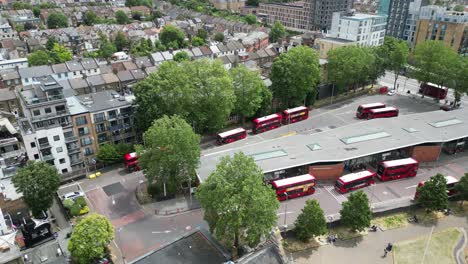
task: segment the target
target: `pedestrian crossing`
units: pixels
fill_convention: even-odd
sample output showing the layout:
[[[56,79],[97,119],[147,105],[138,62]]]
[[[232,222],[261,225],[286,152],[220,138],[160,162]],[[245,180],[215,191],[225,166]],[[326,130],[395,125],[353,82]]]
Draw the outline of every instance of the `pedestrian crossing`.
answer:
[[[335,189],[333,185],[328,185],[330,186],[324,186],[323,188],[334,197],[335,200],[340,204],[348,200],[346,196],[340,193]]]

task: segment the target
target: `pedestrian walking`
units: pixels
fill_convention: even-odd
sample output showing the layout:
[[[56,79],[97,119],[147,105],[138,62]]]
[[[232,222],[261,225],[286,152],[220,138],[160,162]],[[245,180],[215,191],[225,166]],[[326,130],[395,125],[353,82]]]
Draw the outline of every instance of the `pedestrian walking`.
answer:
[[[385,258],[386,257],[388,252],[386,248],[384,249],[384,253],[383,257]]]

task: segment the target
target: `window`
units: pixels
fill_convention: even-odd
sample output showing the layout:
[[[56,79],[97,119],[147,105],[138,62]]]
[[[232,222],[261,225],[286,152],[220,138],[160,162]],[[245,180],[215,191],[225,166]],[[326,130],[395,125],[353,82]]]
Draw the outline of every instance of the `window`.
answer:
[[[36,147],[36,143],[35,142],[31,142],[30,144],[31,148],[35,148]]]
[[[58,78],[61,78],[61,73],[56,74],[58,75]]]
[[[81,145],[84,146],[90,145],[92,142],[90,138],[88,137],[84,138],[81,138],[80,141]]]
[[[89,134],[89,130],[88,127],[82,127],[84,128],[79,128],[78,130],[79,136],[81,136]]]
[[[57,147],[56,149],[57,153],[59,153],[63,152],[63,148],[61,147]]]
[[[59,141],[60,139],[60,137],[61,136],[57,135],[53,137],[54,141]]]
[[[39,159],[39,154],[34,154],[34,159],[37,160]]]
[[[62,164],[63,164],[65,163],[65,159],[63,158],[61,159],[59,159],[59,163]]]
[[[65,110],[65,105],[58,105],[60,106],[56,106],[55,109],[57,113],[63,113]]]
[[[33,115],[35,116],[39,116],[40,114],[40,110],[33,110]]]
[[[65,77],[68,77],[68,72],[66,72],[64,73]]]
[[[67,173],[68,171],[66,168],[64,169],[62,169],[62,173]]]
[[[87,120],[85,116],[82,116],[78,117],[75,119],[76,123],[76,125],[80,126],[83,125],[87,124]]]
[[[52,108],[45,108],[45,113],[47,114],[52,112],[51,109]]]

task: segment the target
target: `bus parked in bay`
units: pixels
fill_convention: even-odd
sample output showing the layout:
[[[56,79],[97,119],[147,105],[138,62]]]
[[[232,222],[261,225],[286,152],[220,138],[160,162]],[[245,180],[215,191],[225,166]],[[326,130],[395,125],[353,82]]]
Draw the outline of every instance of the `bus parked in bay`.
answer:
[[[455,185],[459,182],[459,180],[452,176],[445,176],[445,177],[447,184],[447,188],[446,186],[448,197],[452,197],[452,196],[456,195]],[[425,184],[425,181],[421,182],[417,186],[414,198],[416,201],[419,197],[419,193],[418,189]]]
[[[376,176],[376,173],[370,170],[365,170],[360,172],[348,174],[343,176],[339,178],[338,179],[335,184],[335,188],[338,192],[342,193],[346,193],[350,191],[365,187],[375,183],[374,177]]]
[[[218,133],[217,138],[217,144],[222,145],[220,144],[225,144],[229,143],[246,138],[247,137],[247,133],[245,129],[243,128],[237,128],[232,130],[231,130],[220,133]]]
[[[385,108],[387,106],[384,104],[379,102],[377,103],[372,103],[360,105],[357,109],[356,113],[356,117],[359,119],[367,119],[368,113],[369,113],[371,109]]]
[[[294,198],[313,194],[315,191],[314,187],[316,183],[315,176],[308,174],[282,179],[276,180],[271,181],[270,185],[271,184],[276,193],[278,201],[282,201]]]
[[[442,87],[436,84],[434,84],[429,82],[427,83],[422,83],[420,86],[419,93],[436,99],[442,100],[446,98],[448,89],[447,87]]]
[[[124,155],[124,163],[126,168],[129,172],[136,171],[140,170],[140,167],[138,165],[138,160],[137,153],[135,152],[131,153],[128,153]]]
[[[253,125],[252,132],[255,134],[264,132],[278,127],[281,126],[282,116],[279,114],[272,114],[270,115],[254,119],[253,121]]]
[[[377,176],[381,181],[385,181],[399,179],[409,177],[415,177],[419,168],[419,162],[412,158],[406,158],[404,159],[395,160],[387,161],[383,161],[378,164],[377,171]]]
[[[380,118],[394,117],[398,116],[399,112],[399,111],[397,108],[393,107],[384,107],[386,108],[371,109],[368,114],[367,118],[369,119]]]
[[[284,110],[282,114],[283,114],[282,119],[283,124],[289,124],[304,120],[308,118],[309,116],[309,110],[307,107],[303,106],[299,106],[291,109],[288,109]]]

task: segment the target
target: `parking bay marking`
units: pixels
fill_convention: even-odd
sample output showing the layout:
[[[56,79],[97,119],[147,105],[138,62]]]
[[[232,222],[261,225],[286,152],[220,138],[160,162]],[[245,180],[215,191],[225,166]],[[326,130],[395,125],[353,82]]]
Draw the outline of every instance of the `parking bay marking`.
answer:
[[[415,188],[418,186],[416,185],[412,185],[410,186],[404,188],[406,189]]]
[[[335,190],[334,186],[324,186],[324,187],[334,198],[339,204],[348,200],[347,197],[342,194],[339,193]]]

